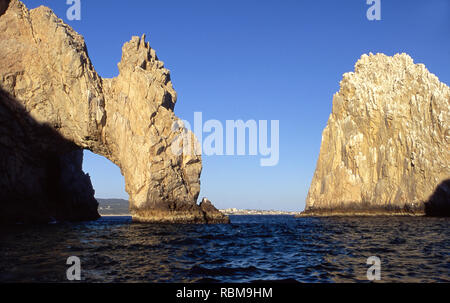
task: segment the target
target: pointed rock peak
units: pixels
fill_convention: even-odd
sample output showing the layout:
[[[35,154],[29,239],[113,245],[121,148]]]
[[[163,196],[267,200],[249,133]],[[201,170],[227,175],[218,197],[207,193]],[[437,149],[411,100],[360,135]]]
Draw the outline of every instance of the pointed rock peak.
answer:
[[[149,48],[147,47],[148,45],[145,40],[146,38],[146,34],[143,34],[140,39],[140,41],[138,47],[139,48]]]
[[[164,63],[158,60],[155,50],[151,48],[149,43],[145,41],[147,35],[143,34],[141,37],[133,36],[131,40],[123,45],[122,52],[122,58],[119,64],[119,69],[121,72],[125,70],[123,69],[129,68],[133,71],[137,66],[145,70],[151,70],[164,69],[163,72],[168,73],[164,68]]]

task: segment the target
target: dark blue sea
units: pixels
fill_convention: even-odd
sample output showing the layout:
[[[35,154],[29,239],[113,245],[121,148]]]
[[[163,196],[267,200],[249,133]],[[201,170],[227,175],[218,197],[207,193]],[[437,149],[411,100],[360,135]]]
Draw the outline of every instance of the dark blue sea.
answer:
[[[231,225],[149,225],[132,223],[130,217],[104,217],[95,222],[54,224],[42,226],[29,226],[19,225],[0,228],[0,282],[66,282],[67,257],[76,256],[81,259],[81,277],[83,282],[239,282],[264,281],[333,282],[367,282],[367,257],[378,256],[381,262],[381,282],[450,282],[450,218],[398,217],[366,217],[296,218],[289,216],[231,216]]]

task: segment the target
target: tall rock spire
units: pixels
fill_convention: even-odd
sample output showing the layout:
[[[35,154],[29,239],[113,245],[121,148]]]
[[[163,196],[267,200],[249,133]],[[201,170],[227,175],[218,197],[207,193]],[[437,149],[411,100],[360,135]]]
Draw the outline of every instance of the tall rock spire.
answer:
[[[427,70],[423,64],[415,64],[410,56],[403,54],[398,54],[392,57],[381,54],[362,56],[355,66],[355,72],[345,73],[340,84],[340,91],[334,95],[332,112],[322,136],[322,144],[316,169],[306,201],[305,215],[360,214],[423,214],[436,205],[441,205],[442,212],[448,212],[450,197],[450,189],[446,180],[450,179],[450,88]],[[435,191],[447,189],[447,203],[442,203],[433,199]]]

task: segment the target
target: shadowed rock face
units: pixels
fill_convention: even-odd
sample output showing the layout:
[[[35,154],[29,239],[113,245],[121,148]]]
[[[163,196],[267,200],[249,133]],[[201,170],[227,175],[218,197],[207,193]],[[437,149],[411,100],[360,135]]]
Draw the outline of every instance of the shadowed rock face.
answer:
[[[94,193],[89,176],[83,173],[82,166],[83,152],[71,142],[66,140],[49,125],[37,123],[27,112],[20,102],[16,100],[0,88],[0,223],[45,223],[56,219],[73,221],[97,219],[99,216],[97,212],[97,202],[94,198]]]
[[[316,170],[308,193],[304,215],[329,215],[412,214],[440,214],[436,204],[448,209],[450,194],[443,182],[450,177],[450,88],[442,83],[421,64],[415,64],[407,54],[401,54],[391,57],[381,54],[374,55],[362,56],[355,66],[355,72],[345,73],[340,84],[340,91],[334,95],[332,112],[322,136],[322,144]],[[438,192],[439,204],[432,196],[442,182],[441,188]]]
[[[175,151],[183,148],[180,138],[189,138],[194,142],[193,134],[181,128],[173,128],[178,120],[173,111],[176,99],[169,72],[143,37],[135,37],[123,46],[122,60],[119,64],[120,75],[113,79],[101,79],[90,62],[83,37],[57,18],[49,8],[41,7],[29,11],[19,0],[0,1],[0,9],[7,7],[0,17],[0,83],[3,96],[23,109],[19,114],[13,115],[5,109],[0,126],[0,130],[4,134],[1,152],[7,153],[8,148],[19,146],[21,150],[10,156],[17,159],[15,164],[3,162],[0,167],[0,179],[9,180],[1,194],[8,197],[9,205],[13,205],[16,198],[14,192],[22,192],[29,197],[64,205],[69,194],[61,195],[65,198],[49,198],[39,192],[38,187],[33,191],[23,187],[23,183],[48,182],[48,169],[43,167],[44,174],[21,176],[15,171],[39,164],[41,157],[53,153],[55,159],[50,160],[54,178],[59,180],[61,170],[69,177],[73,175],[83,176],[85,182],[77,184],[77,190],[85,193],[85,198],[79,200],[79,205],[84,204],[95,210],[80,214],[79,219],[91,219],[98,216],[96,209],[97,205],[89,178],[81,171],[82,149],[88,149],[107,158],[120,167],[130,198],[130,207],[134,220],[147,222],[204,223],[210,222],[204,210],[196,203],[200,189],[201,157],[188,152],[180,154]],[[28,141],[15,140],[16,130],[7,127],[11,120],[20,124],[26,115],[30,123],[29,128],[45,125],[52,132],[52,136],[28,135]],[[16,218],[27,217],[28,207],[23,207],[14,211]],[[40,145],[39,157],[31,148],[34,144]],[[30,198],[24,198],[23,203],[28,206],[34,203]],[[70,209],[56,218],[69,218]],[[54,164],[62,159],[71,167]],[[221,214],[214,208],[207,208],[213,214]],[[222,215],[220,222],[227,222],[228,218]],[[9,209],[2,200],[4,210]],[[8,178],[12,173],[18,178]],[[52,183],[47,192],[52,193]],[[44,146],[39,141],[48,142]]]

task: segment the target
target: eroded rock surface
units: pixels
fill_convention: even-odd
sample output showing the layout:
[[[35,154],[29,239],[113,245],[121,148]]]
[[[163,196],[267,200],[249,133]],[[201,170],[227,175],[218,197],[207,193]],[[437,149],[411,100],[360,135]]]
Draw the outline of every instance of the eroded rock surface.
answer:
[[[334,95],[332,112],[322,136],[321,149],[315,173],[308,193],[304,215],[389,214],[424,214],[429,212],[430,206],[434,215],[448,215],[450,200],[450,191],[448,180],[450,176],[450,88],[427,70],[423,64],[414,64],[412,58],[405,54],[398,54],[392,57],[382,54],[370,55],[362,56],[355,66],[355,72],[345,73],[340,84],[340,91]]]
[[[1,138],[0,153],[7,156],[0,164],[2,188],[2,214],[13,212],[16,219],[25,219],[35,202],[30,197],[44,201],[41,209],[47,209],[47,204],[58,205],[69,205],[74,190],[84,193],[77,196],[77,205],[84,205],[90,211],[81,211],[77,219],[91,219],[97,217],[97,205],[89,178],[81,171],[82,149],[87,149],[106,157],[119,166],[124,177],[130,200],[130,209],[134,220],[148,222],[192,223],[207,223],[212,215],[214,223],[227,222],[227,217],[216,217],[221,213],[213,207],[206,210],[196,203],[200,189],[201,157],[192,153],[178,153],[173,151],[183,147],[181,138],[189,137],[194,142],[193,134],[181,128],[174,128],[178,120],[173,111],[176,99],[169,72],[143,37],[135,37],[123,46],[122,60],[119,64],[120,75],[113,79],[102,79],[96,72],[89,58],[83,37],[57,18],[51,10],[42,6],[29,11],[19,0],[0,0],[0,35],[0,82],[2,93],[2,107],[0,124]],[[59,190],[59,196],[49,198],[57,188],[53,181],[69,179],[79,177],[68,189]],[[59,213],[53,210],[48,212],[58,219],[71,218],[72,207]],[[19,191],[25,198],[20,200],[24,207],[7,206],[17,204]],[[27,121],[26,128],[21,128],[24,138],[16,136],[23,121]],[[42,211],[33,214],[43,220],[49,216]],[[52,135],[43,135],[34,130],[43,128]],[[42,170],[41,174],[31,173],[34,166]],[[44,194],[40,183],[48,183]],[[33,184],[33,188],[28,188],[23,184]],[[43,165],[42,158],[50,164]],[[10,127],[17,123],[17,129]]]

